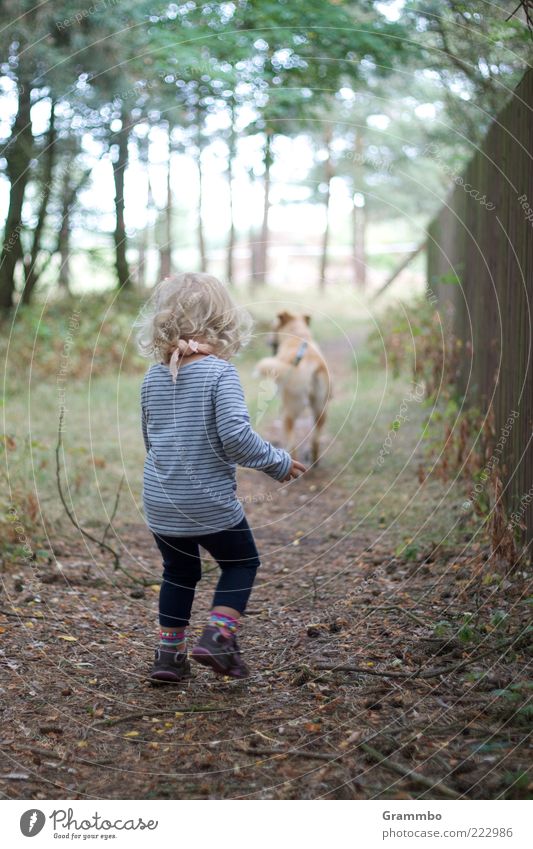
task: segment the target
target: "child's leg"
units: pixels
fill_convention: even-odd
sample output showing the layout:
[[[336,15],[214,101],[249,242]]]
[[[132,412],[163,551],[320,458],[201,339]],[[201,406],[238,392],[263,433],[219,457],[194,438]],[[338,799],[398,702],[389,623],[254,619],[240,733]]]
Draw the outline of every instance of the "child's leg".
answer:
[[[216,590],[209,622],[199,642],[193,651],[193,658],[199,662],[210,667],[220,674],[228,674],[238,678],[246,677],[248,671],[241,658],[236,636],[239,620],[246,608],[260,562],[254,540],[245,517],[237,526],[227,530],[199,538],[200,543],[217,561],[222,571]]]
[[[163,557],[163,580],[161,585],[159,601],[160,643],[162,647],[183,653],[186,651],[185,630],[189,622],[196,585],[201,578],[201,562],[198,545],[195,538],[182,538],[153,535]]]
[[[260,562],[254,539],[246,518],[236,526],[224,531],[200,538],[201,545],[215,558],[221,569],[221,573],[214,596],[212,613],[232,618],[237,621],[245,611]]]

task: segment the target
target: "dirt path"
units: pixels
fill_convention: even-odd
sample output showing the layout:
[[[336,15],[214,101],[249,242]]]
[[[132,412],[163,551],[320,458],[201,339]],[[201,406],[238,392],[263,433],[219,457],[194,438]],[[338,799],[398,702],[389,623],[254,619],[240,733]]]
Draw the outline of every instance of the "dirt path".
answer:
[[[41,603],[35,605],[24,570],[12,578],[13,594],[2,602],[2,764],[0,787],[3,798],[434,798],[520,796],[529,793],[525,774],[527,727],[516,706],[494,696],[494,690],[507,687],[527,661],[527,640],[517,641],[511,625],[503,635],[488,632],[474,644],[440,635],[435,624],[470,608],[474,590],[477,608],[486,606],[495,588],[479,580],[486,553],[482,546],[467,555],[427,551],[413,562],[400,559],[363,526],[355,535],[349,533],[354,478],[338,476],[326,460],[321,468],[283,488],[258,473],[241,472],[240,491],[263,558],[242,641],[254,675],[245,683],[218,680],[199,667],[191,681],[176,688],[154,689],[146,682],[156,624],[159,559],[150,536],[142,525],[119,528],[124,565],[137,575],[154,577],[144,596],[119,577],[117,587],[109,585],[110,566],[98,555],[64,539],[55,551],[63,569],[51,564],[39,574]],[[217,575],[207,559],[195,609],[194,636],[205,617]]]

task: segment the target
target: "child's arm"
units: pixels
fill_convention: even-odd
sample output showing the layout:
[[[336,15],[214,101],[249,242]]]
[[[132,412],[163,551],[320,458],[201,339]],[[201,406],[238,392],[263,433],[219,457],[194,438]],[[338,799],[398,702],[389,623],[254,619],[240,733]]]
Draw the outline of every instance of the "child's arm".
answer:
[[[290,474],[293,468],[293,460],[286,451],[276,448],[262,438],[252,429],[238,373],[231,364],[222,374],[218,381],[215,392],[215,407],[217,431],[225,451],[230,460],[242,466],[262,470],[275,479],[281,481],[297,475]]]

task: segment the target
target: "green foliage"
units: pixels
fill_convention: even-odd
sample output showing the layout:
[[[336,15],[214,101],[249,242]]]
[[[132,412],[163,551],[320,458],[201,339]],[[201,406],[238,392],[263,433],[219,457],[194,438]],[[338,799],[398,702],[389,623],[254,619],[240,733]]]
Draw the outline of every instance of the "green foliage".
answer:
[[[137,353],[132,326],[141,306],[141,300],[133,294],[119,299],[90,296],[80,299],[50,300],[45,306],[37,304],[19,308],[11,325],[6,318],[0,344],[0,350],[6,363],[8,387],[12,392],[29,373],[33,381],[63,375],[68,379],[93,377],[114,371],[124,373],[141,373],[146,367],[146,361]]]
[[[427,393],[431,398],[432,391],[440,382],[435,371],[436,360],[440,361],[440,352],[443,344],[442,329],[442,320],[438,310],[428,297],[422,295],[407,302],[392,305],[379,317],[378,326],[369,336],[369,349],[380,362],[390,368],[394,377],[410,374],[416,381],[425,381]]]
[[[463,616],[463,621],[457,633],[457,637],[462,642],[467,643],[475,639],[476,635],[476,630],[473,624],[473,617],[471,613],[465,613]]]
[[[523,74],[531,43],[529,31],[518,15],[513,17],[518,5],[512,2],[485,3],[481,0],[474,2],[441,2],[437,0],[422,0],[406,7],[403,20],[409,19],[425,52],[425,65],[438,73],[445,107],[452,121],[462,128],[463,141],[457,139],[456,147],[475,145],[481,139],[490,123],[502,106],[507,95],[501,89],[504,78],[506,91],[510,92]],[[473,101],[477,106],[476,111],[471,108]]]
[[[39,280],[61,248],[58,232],[67,211],[69,228],[75,211],[83,228],[91,216],[79,191],[100,156],[107,154],[116,163],[118,141],[126,136],[146,167],[149,132],[156,126],[168,131],[173,148],[199,159],[202,148],[223,137],[232,156],[236,131],[262,136],[263,165],[275,155],[265,136],[305,134],[322,139],[326,127],[333,137],[332,164],[352,192],[364,193],[367,220],[407,217],[418,226],[420,216],[431,216],[450,183],[449,166],[459,172],[471,150],[468,141],[478,140],[526,65],[528,42],[527,29],[502,5],[419,2],[401,8],[395,20],[388,3],[308,0],[241,0],[237,3],[174,3],[156,7],[148,0],[87,4],[85,0],[36,5],[6,0],[0,44],[7,59],[1,69],[6,90],[30,90],[33,101],[56,103],[57,136],[52,179],[47,178],[41,163],[48,144],[42,130],[31,139],[32,153],[25,199],[28,212],[19,241],[25,253],[30,249],[42,190],[51,184],[37,258]],[[20,136],[13,121],[5,144],[16,159]],[[10,270],[8,280],[2,281],[4,303],[12,299],[15,276]],[[117,212],[116,250],[127,241]],[[322,177],[311,171],[309,185],[320,187]],[[152,239],[162,241],[158,215]],[[309,189],[312,199],[321,203],[320,191]],[[62,168],[68,172],[66,181],[58,175]],[[431,141],[439,155],[427,149]]]
[[[491,617],[490,623],[493,627],[502,631],[506,631],[509,619],[509,614],[505,611],[501,610],[497,610]]]
[[[444,638],[449,637],[452,628],[452,624],[447,620],[439,620],[436,624],[433,629],[433,636],[440,638]]]
[[[452,618],[439,620],[433,628],[433,635],[440,638],[457,639],[466,644],[477,643],[486,638],[489,633],[501,638],[508,633],[510,620],[507,611],[498,609],[492,612],[483,610],[483,616],[466,611]]]
[[[408,540],[399,545],[396,549],[395,554],[399,557],[408,562],[416,560],[418,555],[420,551],[420,546],[418,543]]]
[[[531,793],[530,788],[531,778],[530,771],[522,771],[506,772],[503,777],[503,781],[505,788],[502,798],[509,799],[531,799]]]
[[[533,681],[526,680],[524,681],[514,682],[503,688],[491,690],[490,695],[496,698],[496,708],[498,712],[520,724],[530,724],[533,717]]]
[[[461,281],[457,274],[451,271],[450,272],[443,274],[439,276],[438,283],[445,285],[460,285]]]

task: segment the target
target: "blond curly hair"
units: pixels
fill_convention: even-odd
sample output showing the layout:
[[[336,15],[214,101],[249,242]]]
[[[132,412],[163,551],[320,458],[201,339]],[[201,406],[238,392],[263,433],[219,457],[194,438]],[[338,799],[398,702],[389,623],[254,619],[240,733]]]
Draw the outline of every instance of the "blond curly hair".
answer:
[[[211,345],[214,353],[221,358],[228,359],[249,341],[253,321],[247,311],[235,304],[226,287],[216,277],[203,273],[184,272],[160,282],[147,303],[137,324],[139,328],[137,339],[141,354],[169,364],[172,353],[181,341],[195,340]]]

